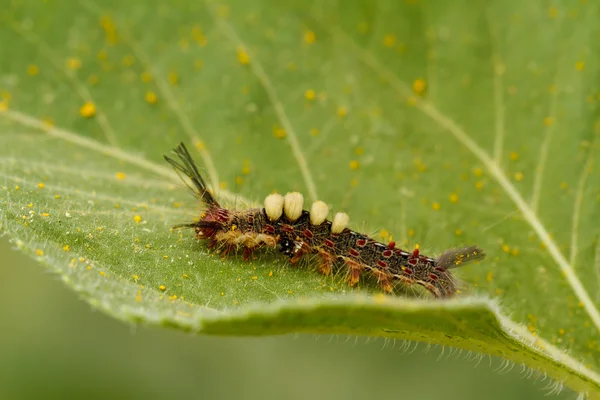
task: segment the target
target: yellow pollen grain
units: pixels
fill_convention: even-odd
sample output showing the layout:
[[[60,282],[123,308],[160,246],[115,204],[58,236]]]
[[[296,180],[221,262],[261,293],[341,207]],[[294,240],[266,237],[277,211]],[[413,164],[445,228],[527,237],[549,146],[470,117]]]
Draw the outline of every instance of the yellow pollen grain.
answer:
[[[508,244],[503,244],[502,246],[502,250],[507,253],[510,253],[510,246],[506,245]]]
[[[36,255],[41,257],[41,256],[45,255],[44,254],[43,250],[39,249],[36,250]]]
[[[71,251],[70,250],[70,246],[67,244],[65,245],[64,245],[62,249],[67,252]]]
[[[359,168],[359,164],[357,160],[351,160],[349,164],[350,169],[355,170],[357,170]]]
[[[568,183],[564,181],[560,184],[561,189],[567,189],[568,187]]]
[[[477,177],[479,177],[483,176],[483,169],[479,167],[477,167],[473,169],[473,174]]]
[[[189,275],[184,273],[183,275],[182,273],[182,278],[184,279],[188,279],[189,277]]]
[[[101,276],[105,276],[105,272],[103,271],[99,271],[99,273]]]
[[[408,230],[408,236],[410,237],[414,237],[415,235],[415,233],[414,228],[413,230],[412,228]]]
[[[517,161],[519,158],[519,154],[516,152],[511,152],[509,156],[512,161]]]
[[[463,233],[464,232],[460,229],[456,229],[455,231],[455,235],[457,236],[461,236]]]
[[[259,278],[256,276],[252,276],[251,278],[252,280],[256,280]]]
[[[172,295],[171,297],[170,295],[168,299],[172,301],[175,300],[177,300],[178,296],[176,295]]]
[[[223,181],[221,183],[220,181],[219,187],[220,185],[220,189],[225,190],[227,187],[227,182]]]
[[[45,186],[46,185],[42,182],[41,182],[39,183],[38,184],[38,188],[43,189]]]
[[[45,213],[41,213],[39,214],[43,217],[50,217],[50,215],[51,214],[47,213],[43,212]]]
[[[8,100],[3,99],[3,100],[0,101],[0,112],[5,111],[8,109]]]
[[[316,34],[311,30],[307,30],[304,35],[304,41],[308,44],[313,44],[316,40]]]
[[[118,180],[122,180],[126,179],[126,174],[122,172],[117,172],[115,175],[116,179]]]
[[[273,272],[271,271],[270,270],[268,276],[271,277],[273,276]]]
[[[484,186],[484,182],[483,181],[480,181],[476,182],[475,186],[477,190],[481,190]]]
[[[239,185],[243,184],[244,181],[243,177],[239,176],[236,176],[235,181],[236,184]]]
[[[502,289],[498,288],[496,290],[496,294],[499,295],[501,295],[503,293]]]
[[[133,274],[132,277],[135,281],[139,280],[139,276],[135,274]]]
[[[167,255],[163,255],[164,260],[165,259],[168,259],[170,257]]]
[[[151,91],[147,91],[145,95],[145,101],[150,104],[156,104],[158,100],[158,98],[155,92]]]
[[[383,45],[390,48],[394,46],[395,45],[397,40],[395,36],[392,34],[387,34],[383,39]]]
[[[141,222],[142,221],[142,217],[139,215],[135,215],[134,217],[134,221],[137,223]]]
[[[515,248],[513,250],[512,248],[511,254],[514,256],[518,256],[519,254],[519,249]]]
[[[437,211],[441,209],[441,207],[440,203],[436,202],[435,201],[432,205],[432,209],[436,211]]]
[[[311,136],[318,136],[320,132],[318,128],[311,128],[310,132]]]
[[[457,203],[459,201],[459,197],[458,194],[454,193],[451,193],[449,197],[449,201],[452,203]]]
[[[246,50],[242,47],[238,47],[237,52],[237,54],[238,62],[243,65],[249,65],[251,60],[249,55]]]
[[[488,272],[486,276],[486,280],[487,282],[491,282],[492,280],[493,275],[491,271],[489,272]]]
[[[136,302],[141,302],[141,290],[138,290],[137,294],[136,295]]]
[[[161,285],[157,288],[161,291],[165,291],[167,289],[165,285]]]
[[[273,134],[276,138],[281,139],[286,137],[286,131],[282,128],[277,127],[273,129]]]
[[[337,110],[337,115],[340,117],[345,117],[348,113],[348,111],[346,107],[344,106],[339,106]]]
[[[304,95],[307,100],[311,100],[311,101],[315,99],[316,97],[316,93],[313,89],[310,89],[306,90]]]
[[[39,74],[39,67],[36,65],[32,64],[27,67],[27,73],[31,76],[35,76]]]
[[[524,176],[522,172],[516,172],[514,176],[516,181],[522,181],[524,178]]]
[[[584,70],[585,66],[585,63],[582,61],[578,61],[575,65],[576,70],[580,71]]]
[[[426,81],[423,79],[418,79],[414,80],[412,87],[415,94],[420,96],[424,94],[426,90]]]
[[[544,126],[548,126],[547,127],[554,125],[555,122],[553,117],[547,116],[549,117],[545,117],[543,121]]]
[[[81,68],[82,64],[80,59],[75,57],[74,57],[67,59],[66,65],[68,66],[66,67],[72,70],[76,70]]]
[[[565,334],[565,330],[562,328],[560,329],[558,330],[560,331],[558,331],[560,335],[564,335]]]
[[[81,116],[85,118],[91,118],[95,116],[96,114],[96,107],[94,103],[90,101],[87,102],[81,106],[79,111]]]
[[[364,149],[361,147],[356,147],[354,151],[356,155],[357,155],[361,156],[360,155],[364,154]]]
[[[558,17],[559,11],[557,7],[555,6],[550,6],[548,9],[548,17],[552,19],[556,19]]]

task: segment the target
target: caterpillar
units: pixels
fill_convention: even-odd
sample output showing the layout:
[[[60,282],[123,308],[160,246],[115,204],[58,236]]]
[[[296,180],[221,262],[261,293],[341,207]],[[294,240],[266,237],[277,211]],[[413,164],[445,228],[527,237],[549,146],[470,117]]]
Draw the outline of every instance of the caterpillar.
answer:
[[[206,241],[209,249],[220,249],[224,257],[234,251],[243,250],[243,261],[249,260],[255,251],[264,248],[277,250],[289,259],[290,264],[295,264],[305,256],[316,256],[319,261],[318,271],[327,276],[345,267],[347,283],[355,287],[364,271],[376,280],[384,293],[394,293],[397,284],[412,285],[421,285],[437,298],[449,298],[457,293],[457,283],[450,270],[458,266],[485,258],[485,254],[480,248],[473,246],[447,250],[436,258],[421,255],[418,246],[412,251],[406,251],[396,247],[395,242],[381,243],[364,234],[348,229],[349,215],[341,212],[336,213],[331,221],[327,219],[330,208],[322,201],[314,201],[309,211],[303,209],[304,198],[299,192],[291,192],[284,195],[273,193],[265,198],[263,208],[236,210],[221,207],[209,189],[197,166],[184,144],[180,143],[173,151],[179,160],[175,160],[165,155],[165,159],[179,174],[183,173],[191,181],[192,186],[181,176],[205,208],[198,221],[176,225],[171,229],[190,228],[194,229],[197,239]]]

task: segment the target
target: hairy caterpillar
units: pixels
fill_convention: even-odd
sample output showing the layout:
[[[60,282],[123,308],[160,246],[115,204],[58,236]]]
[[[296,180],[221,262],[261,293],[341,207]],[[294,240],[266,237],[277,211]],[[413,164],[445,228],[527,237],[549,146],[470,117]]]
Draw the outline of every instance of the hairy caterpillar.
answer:
[[[347,228],[349,217],[344,213],[336,213],[332,221],[326,220],[330,209],[323,201],[315,201],[308,212],[303,209],[303,196],[295,191],[286,195],[270,194],[265,198],[264,207],[244,210],[232,210],[221,207],[209,190],[203,178],[185,146],[182,142],[173,152],[178,156],[179,162],[164,155],[165,160],[191,180],[193,193],[203,202],[206,209],[197,222],[176,225],[172,228],[193,228],[198,239],[208,241],[208,248],[221,248],[224,257],[234,250],[243,249],[243,260],[248,260],[254,251],[263,248],[277,249],[294,264],[307,255],[316,255],[319,259],[319,272],[329,275],[337,268],[346,267],[348,285],[355,286],[364,270],[374,278],[385,293],[392,293],[397,283],[422,285],[437,298],[447,298],[456,294],[456,282],[450,270],[468,262],[481,260],[486,256],[482,250],[474,246],[448,250],[436,258],[421,255],[418,248],[408,252],[395,247],[395,242],[385,244]]]

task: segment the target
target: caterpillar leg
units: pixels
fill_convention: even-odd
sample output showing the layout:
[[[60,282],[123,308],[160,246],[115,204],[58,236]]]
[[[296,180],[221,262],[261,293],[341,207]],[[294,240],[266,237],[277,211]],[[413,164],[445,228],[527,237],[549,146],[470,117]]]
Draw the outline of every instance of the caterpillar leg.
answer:
[[[319,254],[321,258],[321,262],[319,266],[319,272],[325,275],[329,276],[332,272],[333,265],[335,261],[335,257],[328,253],[320,249],[319,250]]]
[[[343,259],[345,263],[349,270],[348,277],[348,284],[351,286],[355,286],[358,282],[360,278],[360,275],[364,267],[359,263],[355,261],[345,257]]]

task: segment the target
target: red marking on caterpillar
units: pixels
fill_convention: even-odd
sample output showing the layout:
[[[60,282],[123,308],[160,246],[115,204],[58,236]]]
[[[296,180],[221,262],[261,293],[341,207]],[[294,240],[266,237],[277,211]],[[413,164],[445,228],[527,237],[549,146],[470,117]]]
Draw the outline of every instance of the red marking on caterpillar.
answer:
[[[317,254],[320,261],[318,271],[328,276],[337,268],[345,269],[348,284],[352,286],[357,284],[363,272],[374,278],[385,293],[392,293],[397,282],[406,285],[417,284],[424,287],[436,297],[447,298],[456,294],[456,282],[450,270],[469,262],[482,260],[485,256],[484,252],[475,246],[447,250],[435,259],[421,255],[417,247],[411,253],[397,248],[394,242],[383,244],[363,234],[347,228],[349,217],[344,213],[337,213],[332,221],[326,220],[330,209],[323,201],[315,201],[309,211],[303,210],[303,196],[298,193],[289,193],[284,196],[272,194],[265,199],[264,207],[244,210],[231,210],[221,207],[209,191],[205,182],[184,144],[182,142],[173,152],[180,160],[164,157],[176,170],[189,178],[192,183],[189,187],[206,208],[199,221],[175,226],[173,228],[193,228],[198,239],[207,241],[209,249],[221,249],[222,256],[227,256],[233,250],[243,250],[243,260],[249,260],[254,251],[263,248],[277,249],[294,264],[306,255]]]

